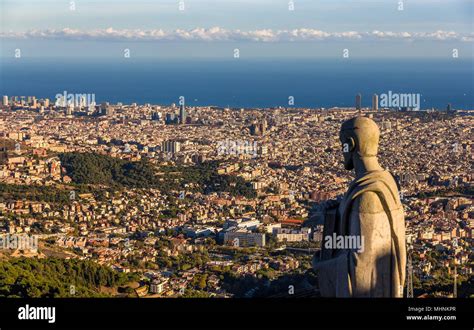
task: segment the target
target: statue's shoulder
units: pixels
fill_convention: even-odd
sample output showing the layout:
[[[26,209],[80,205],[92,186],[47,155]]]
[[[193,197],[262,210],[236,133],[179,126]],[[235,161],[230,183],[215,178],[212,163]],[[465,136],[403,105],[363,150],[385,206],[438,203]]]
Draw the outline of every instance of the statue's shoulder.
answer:
[[[374,192],[370,191],[366,191],[361,194],[355,199],[354,204],[353,211],[356,211],[360,213],[376,213],[385,212],[383,205],[378,194]]]
[[[351,187],[348,194],[348,199],[351,199],[351,212],[365,213],[369,214],[378,213],[386,213],[385,206],[390,210],[394,210],[399,208],[398,191],[396,183],[392,175],[387,171],[378,171],[367,174],[363,177],[358,179]]]

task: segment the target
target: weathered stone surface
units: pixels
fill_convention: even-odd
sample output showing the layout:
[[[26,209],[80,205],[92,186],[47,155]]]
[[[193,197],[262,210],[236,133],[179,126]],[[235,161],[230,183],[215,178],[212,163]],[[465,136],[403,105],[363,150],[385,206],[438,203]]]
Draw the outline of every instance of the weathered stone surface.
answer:
[[[374,121],[365,117],[355,117],[342,124],[340,138],[343,147],[344,165],[347,170],[355,169],[356,177],[351,183],[341,202],[334,208],[325,210],[325,224],[321,255],[313,260],[313,266],[319,276],[321,296],[330,297],[402,297],[405,279],[406,253],[404,216],[397,186],[391,174],[380,166],[377,159],[378,146],[380,132]],[[332,243],[334,236],[341,240],[344,246],[331,247],[328,243]],[[356,242],[361,242],[356,246],[348,246]]]

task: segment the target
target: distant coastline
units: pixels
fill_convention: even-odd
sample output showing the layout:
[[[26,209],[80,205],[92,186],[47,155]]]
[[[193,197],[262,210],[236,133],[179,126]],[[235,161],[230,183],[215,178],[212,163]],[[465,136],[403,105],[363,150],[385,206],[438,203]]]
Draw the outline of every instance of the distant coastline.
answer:
[[[211,105],[236,108],[299,107],[310,108],[353,107],[355,94],[362,93],[362,107],[371,107],[372,95],[392,91],[400,93],[421,93],[420,109],[445,109],[449,102],[454,109],[474,109],[474,89],[471,59],[414,60],[322,59],[307,60],[259,59],[215,60],[207,59],[177,60],[137,58],[126,59],[53,59],[43,58],[0,59],[0,95],[34,95],[39,98],[51,98],[65,90],[75,93],[95,93],[97,102],[170,104],[177,103],[180,96],[185,96],[187,106],[204,106]],[[289,105],[289,97],[294,97],[294,105]]]

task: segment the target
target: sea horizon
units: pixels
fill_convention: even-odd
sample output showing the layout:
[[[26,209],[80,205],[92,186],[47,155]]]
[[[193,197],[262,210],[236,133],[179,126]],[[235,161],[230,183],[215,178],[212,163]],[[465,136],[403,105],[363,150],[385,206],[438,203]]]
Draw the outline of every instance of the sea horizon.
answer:
[[[1,95],[18,96],[22,95],[53,99],[57,93],[94,93],[96,102],[155,104],[165,105],[178,102],[180,96],[184,96],[188,106],[215,106],[237,108],[248,108],[293,107],[313,108],[354,107],[356,94],[362,94],[362,107],[371,107],[372,94],[395,93],[421,94],[420,109],[445,109],[449,102],[453,109],[474,110],[474,84],[471,72],[473,64],[471,59],[368,59],[353,58],[345,59],[317,58],[292,59],[246,58],[231,59],[215,58],[171,59],[134,57],[128,58],[22,58],[4,58],[0,59],[0,91]],[[290,98],[294,99],[294,104],[289,103]]]

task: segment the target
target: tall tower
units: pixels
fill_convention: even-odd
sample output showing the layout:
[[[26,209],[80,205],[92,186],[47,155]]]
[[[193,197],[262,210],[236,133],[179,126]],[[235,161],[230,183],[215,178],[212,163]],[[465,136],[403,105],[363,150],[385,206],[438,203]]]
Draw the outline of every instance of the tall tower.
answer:
[[[372,101],[372,110],[377,111],[378,111],[378,96],[377,94],[373,94]]]
[[[359,92],[356,96],[356,110],[361,110],[362,100],[362,96]]]
[[[7,106],[8,104],[8,97],[9,96],[5,95],[4,94],[2,102],[4,106]]]
[[[266,132],[267,128],[267,122],[265,118],[261,121],[260,127],[261,127],[260,131],[263,136]]]
[[[457,298],[457,269],[456,262],[455,260],[454,267],[454,281],[453,294],[453,298]]]
[[[413,269],[412,258],[412,254],[411,249],[408,253],[408,257],[407,268],[408,266],[407,275],[407,298],[414,298],[413,285]]]
[[[184,102],[180,105],[179,116],[179,118],[180,124],[185,124],[186,122],[186,115],[187,117],[186,112]]]

